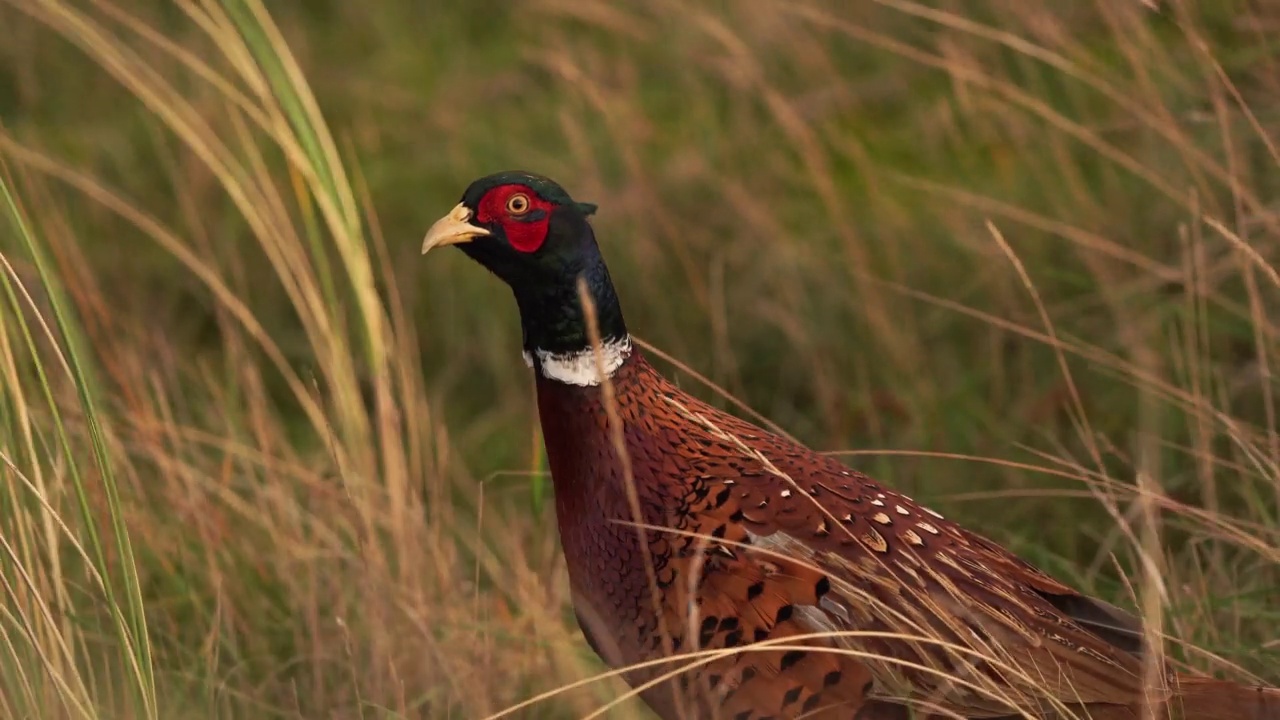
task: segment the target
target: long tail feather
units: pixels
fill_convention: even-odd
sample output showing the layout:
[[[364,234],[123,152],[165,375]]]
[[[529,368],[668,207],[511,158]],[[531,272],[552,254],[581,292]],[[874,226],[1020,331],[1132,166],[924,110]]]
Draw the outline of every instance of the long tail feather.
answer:
[[[1246,686],[1231,682],[1207,678],[1180,676],[1178,682],[1177,697],[1173,702],[1171,718],[1185,720],[1280,720],[1280,689],[1257,686]]]

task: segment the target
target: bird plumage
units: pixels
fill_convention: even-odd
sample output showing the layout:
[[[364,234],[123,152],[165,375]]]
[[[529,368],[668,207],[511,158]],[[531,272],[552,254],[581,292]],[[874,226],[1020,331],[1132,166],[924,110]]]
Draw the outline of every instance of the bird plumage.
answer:
[[[484,232],[461,247],[513,287],[523,320],[526,356],[535,368],[538,410],[555,490],[556,514],[578,618],[589,644],[612,667],[637,666],[624,676],[663,719],[710,717],[749,720],[858,717],[868,720],[907,718],[909,706],[923,716],[974,718],[1039,717],[1140,718],[1146,701],[1169,720],[1280,720],[1280,691],[1162,671],[1163,686],[1148,687],[1140,621],[1117,608],[1074,591],[995,544],[837,461],[705,404],[665,379],[631,343],[584,209],[558,188],[548,193],[545,177],[508,173],[478,181],[483,190],[469,189],[461,206],[508,207],[510,194],[529,194],[535,206],[551,208],[545,236],[534,240],[521,215],[479,223]],[[586,342],[588,316],[575,296],[580,275],[597,310],[603,349]]]

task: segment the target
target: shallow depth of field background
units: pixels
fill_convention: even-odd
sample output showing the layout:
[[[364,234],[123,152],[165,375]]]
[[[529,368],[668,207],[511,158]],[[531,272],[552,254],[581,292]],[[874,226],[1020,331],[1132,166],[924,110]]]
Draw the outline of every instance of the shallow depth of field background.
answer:
[[[1077,586],[1148,617],[1174,662],[1229,678],[1280,681],[1280,432],[1280,5],[1265,0],[866,0],[336,2],[237,0],[2,0],[0,29],[0,716],[18,718],[486,718],[547,692],[510,718],[582,718],[623,697],[625,687],[608,679],[550,692],[604,672],[573,623],[515,310],[506,288],[454,251],[419,258],[421,235],[476,176],[514,167],[539,171],[601,209],[594,222],[632,330],[689,391],[744,413],[726,394],[816,449],[834,452]],[[624,700],[609,717],[645,718],[640,703]]]

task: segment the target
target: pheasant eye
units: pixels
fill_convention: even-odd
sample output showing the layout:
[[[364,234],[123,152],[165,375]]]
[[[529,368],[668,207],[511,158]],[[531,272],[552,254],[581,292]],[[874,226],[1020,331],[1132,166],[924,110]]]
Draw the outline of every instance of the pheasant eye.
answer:
[[[511,196],[506,203],[506,209],[509,214],[518,216],[527,213],[531,207],[531,203],[529,197],[522,193],[518,193]]]

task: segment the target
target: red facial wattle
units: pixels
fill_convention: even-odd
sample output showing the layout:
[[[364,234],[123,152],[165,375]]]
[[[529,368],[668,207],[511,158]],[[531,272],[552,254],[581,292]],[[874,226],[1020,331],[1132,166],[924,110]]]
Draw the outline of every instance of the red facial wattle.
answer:
[[[554,206],[537,195],[527,186],[515,184],[497,186],[485,194],[479,203],[476,214],[477,221],[484,225],[497,224],[502,226],[507,241],[516,250],[525,253],[535,253],[546,240],[550,216]],[[524,195],[528,200],[528,210],[518,214],[509,211],[508,203],[515,195]]]

